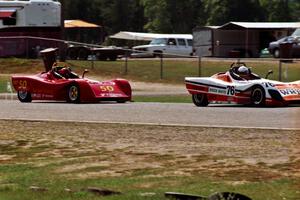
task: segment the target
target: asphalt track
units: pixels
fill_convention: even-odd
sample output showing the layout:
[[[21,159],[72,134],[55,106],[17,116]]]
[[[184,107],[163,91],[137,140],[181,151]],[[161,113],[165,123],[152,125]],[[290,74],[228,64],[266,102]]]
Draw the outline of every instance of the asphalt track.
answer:
[[[257,128],[280,129],[300,129],[300,107],[261,108],[225,105],[227,106],[215,105],[202,108],[197,107],[190,103],[127,103],[123,104],[111,103],[83,104],[71,104],[55,102],[43,102],[21,103],[16,100],[0,100],[0,119],[11,119],[30,120],[71,121],[121,123],[146,124],[177,125],[189,126],[222,127],[238,127]]]

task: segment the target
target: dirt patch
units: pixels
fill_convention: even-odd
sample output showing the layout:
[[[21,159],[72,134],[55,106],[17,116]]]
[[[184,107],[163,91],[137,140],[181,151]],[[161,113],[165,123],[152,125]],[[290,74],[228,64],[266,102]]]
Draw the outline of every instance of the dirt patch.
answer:
[[[143,172],[149,176],[175,176],[179,175],[190,176],[198,174],[206,174],[216,177],[222,177],[239,181],[251,181],[281,178],[285,177],[300,178],[300,150],[299,146],[300,135],[297,131],[279,130],[202,128],[192,127],[156,126],[116,124],[47,122],[11,121],[0,121],[0,163],[32,163],[37,166],[46,166],[54,163],[58,166],[53,172],[74,178],[79,178],[126,175]]]

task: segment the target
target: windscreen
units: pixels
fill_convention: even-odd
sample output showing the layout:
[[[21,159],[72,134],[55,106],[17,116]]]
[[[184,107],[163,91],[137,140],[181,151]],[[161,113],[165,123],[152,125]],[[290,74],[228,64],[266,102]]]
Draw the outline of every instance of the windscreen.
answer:
[[[295,36],[300,37],[300,29],[296,29],[293,33],[292,36]]]
[[[152,45],[167,44],[167,39],[165,38],[155,38],[157,39],[153,39],[150,43]]]

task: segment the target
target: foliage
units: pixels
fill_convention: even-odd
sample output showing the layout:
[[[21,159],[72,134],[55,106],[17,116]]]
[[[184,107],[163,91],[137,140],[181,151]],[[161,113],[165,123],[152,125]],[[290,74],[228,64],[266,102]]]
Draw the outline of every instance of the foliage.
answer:
[[[66,19],[81,19],[98,24],[104,27],[107,34],[112,34],[121,31],[151,32],[162,33],[191,33],[193,28],[197,26],[210,25],[221,25],[230,21],[274,21],[291,22],[299,20],[300,1],[296,0],[245,0],[243,1],[229,0],[138,0],[60,0],[64,8],[64,15]]]
[[[206,8],[208,13],[207,25],[221,25],[230,21],[261,21],[263,18],[263,13],[259,3],[257,0],[246,0],[242,1],[228,0],[208,0],[206,4]]]

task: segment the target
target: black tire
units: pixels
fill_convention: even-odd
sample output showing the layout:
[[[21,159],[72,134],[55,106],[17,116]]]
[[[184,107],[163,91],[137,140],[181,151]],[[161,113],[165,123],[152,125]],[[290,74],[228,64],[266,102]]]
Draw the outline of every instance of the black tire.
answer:
[[[265,104],[266,99],[265,94],[265,93],[264,89],[260,86],[257,86],[253,87],[251,94],[251,104],[255,106],[264,106]]]
[[[245,58],[252,58],[253,56],[252,52],[249,50],[245,52]]]
[[[88,56],[89,53],[87,49],[83,48],[81,48],[78,53],[78,59],[81,60],[87,60]]]
[[[161,51],[154,51],[153,56],[155,58],[161,58],[163,56],[163,52]]]
[[[111,55],[110,57],[109,55],[109,60],[112,61],[116,61],[117,57],[117,55]]]
[[[17,91],[17,93],[18,99],[22,102],[26,102],[24,103],[28,102],[31,102],[32,100],[30,92],[26,91]]]
[[[117,103],[125,103],[127,101],[125,100],[117,100]]]
[[[193,102],[196,106],[200,107],[204,107],[208,105],[209,103],[207,97],[207,95],[206,94],[202,94],[198,93],[200,94],[193,94],[192,97]]]
[[[71,49],[68,49],[67,54],[67,58],[73,60],[77,60],[78,54],[78,53],[77,49],[73,48],[69,48]]]
[[[206,199],[208,200],[251,200],[250,198],[242,194],[235,193],[231,192],[223,192],[219,193],[215,193],[211,195]]]
[[[80,89],[78,85],[76,84],[72,84],[68,87],[67,92],[67,102],[74,103],[80,103]]]

